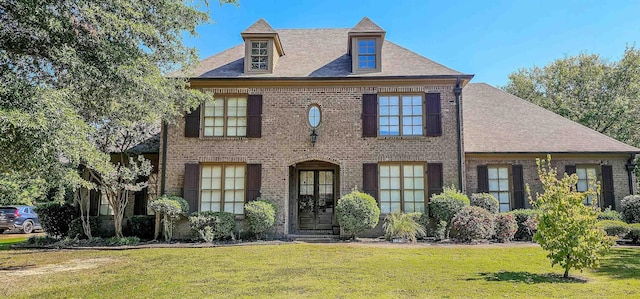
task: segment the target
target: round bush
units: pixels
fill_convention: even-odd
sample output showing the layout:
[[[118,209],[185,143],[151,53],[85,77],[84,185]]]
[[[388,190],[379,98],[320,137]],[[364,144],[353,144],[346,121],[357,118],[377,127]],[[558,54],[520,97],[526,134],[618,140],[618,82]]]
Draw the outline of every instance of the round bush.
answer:
[[[207,242],[211,242],[214,240],[221,240],[229,238],[230,239],[235,240],[234,234],[236,227],[235,215],[233,213],[223,212],[203,211],[205,212],[197,212],[190,215],[189,220],[191,229],[197,233],[201,238]]]
[[[469,206],[470,202],[467,196],[453,188],[445,188],[444,192],[431,197],[429,205],[429,210],[432,216],[438,221],[443,221],[450,223],[451,219],[461,210],[466,206]]]
[[[630,229],[629,225],[626,223],[621,221],[611,220],[603,220],[598,222],[598,226],[603,228],[607,235],[612,236],[618,237],[620,238],[626,236]]]
[[[359,192],[358,190],[354,190],[341,198],[340,198],[336,206],[336,218],[340,226],[348,236],[354,239],[356,234],[366,229],[374,228],[378,223],[380,212],[376,200],[371,196],[365,193]]]
[[[610,210],[612,209],[609,207],[608,207],[598,215],[598,220],[610,220],[623,221],[623,218],[621,214],[614,210]]]
[[[634,223],[629,225],[629,231],[626,237],[626,238],[631,239],[633,243],[638,243],[638,241],[640,238],[640,223]]]
[[[275,222],[276,216],[276,209],[275,205],[271,202],[264,200],[258,200],[247,203],[244,208],[249,231],[255,234],[258,240],[262,234],[273,226]]]
[[[479,207],[469,206],[463,209],[454,216],[452,220],[453,227],[456,232],[456,238],[460,241],[469,242],[474,240],[487,239],[491,238],[494,234],[494,215],[485,209]]]
[[[539,210],[529,209],[519,209],[508,212],[513,215],[514,215],[518,228],[514,237],[515,240],[531,241],[537,230],[538,221],[537,221],[536,217],[539,213]]]
[[[50,236],[59,239],[67,235],[69,230],[69,225],[77,216],[75,207],[70,204],[63,204],[52,202],[39,204],[35,209],[36,213],[38,214],[39,220],[45,232]]]
[[[517,231],[518,227],[517,223],[513,214],[505,213],[500,213],[495,215],[494,224],[495,236],[494,234],[495,239],[499,242],[508,242],[514,239],[514,237]]]
[[[477,206],[485,209],[494,214],[497,214],[499,211],[499,201],[492,195],[488,193],[480,193],[476,194],[472,194],[470,198],[470,206]]]
[[[628,223],[640,223],[640,195],[630,195],[623,198],[621,202],[621,210],[624,220]]]

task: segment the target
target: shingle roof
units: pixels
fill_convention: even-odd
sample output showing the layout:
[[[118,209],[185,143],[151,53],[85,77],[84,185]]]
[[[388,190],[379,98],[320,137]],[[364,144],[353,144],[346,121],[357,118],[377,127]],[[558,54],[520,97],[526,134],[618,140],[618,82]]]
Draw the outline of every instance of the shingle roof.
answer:
[[[463,112],[464,148],[466,153],[560,153],[571,152],[592,153],[615,152],[638,153],[640,149],[623,143],[520,98],[484,83],[473,83],[467,85],[463,90],[462,106]]]
[[[385,31],[367,17],[364,17],[363,19],[352,28],[351,28],[349,32],[352,33],[360,33],[379,32],[384,33]]]
[[[382,72],[359,74],[351,74],[351,58],[347,53],[348,29],[278,29],[277,32],[286,55],[280,57],[272,73],[244,75],[244,43],[207,58],[201,61],[186,74],[178,73],[168,74],[171,77],[210,78],[324,78],[331,77],[384,77],[458,75],[465,75],[457,71],[444,66],[386,40],[382,47]]]
[[[157,133],[138,144],[125,151],[127,152],[137,154],[159,153],[160,143],[160,133]]]
[[[242,32],[242,34],[253,33],[276,33],[276,31],[267,23],[265,19],[261,18],[249,27]]]

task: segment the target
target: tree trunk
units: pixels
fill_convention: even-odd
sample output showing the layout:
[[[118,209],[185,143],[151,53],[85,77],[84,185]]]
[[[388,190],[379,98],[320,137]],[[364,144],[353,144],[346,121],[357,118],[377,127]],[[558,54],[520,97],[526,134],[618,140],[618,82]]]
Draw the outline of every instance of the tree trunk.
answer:
[[[157,240],[160,234],[161,230],[161,213],[159,212],[154,212],[155,214],[155,227],[154,236],[154,240]]]
[[[570,278],[569,277],[569,268],[566,268],[564,274],[563,278],[564,277],[566,279]]]

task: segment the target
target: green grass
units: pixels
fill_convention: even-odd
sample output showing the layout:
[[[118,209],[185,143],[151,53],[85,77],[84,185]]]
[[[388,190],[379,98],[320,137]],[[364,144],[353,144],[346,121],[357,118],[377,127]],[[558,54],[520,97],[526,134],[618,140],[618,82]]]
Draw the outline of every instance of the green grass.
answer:
[[[28,238],[28,235],[15,235],[17,236],[0,235],[3,237],[0,241],[0,250],[7,250],[9,249],[11,245],[23,242]]]
[[[578,298],[640,298],[640,248],[614,248],[602,262],[602,267],[596,270],[574,271],[570,280],[561,279],[562,269],[551,267],[542,250],[535,246],[505,247],[449,246],[409,246],[350,244],[286,244],[276,245],[208,248],[146,249],[122,251],[40,251],[13,250],[0,252],[0,292],[11,297],[28,297],[47,298],[51,297],[152,298],[205,297],[209,298],[264,297],[288,298],[305,297],[332,298],[390,297],[403,298],[445,297],[450,298],[472,297],[491,298],[573,297]],[[59,272],[49,270],[36,276],[9,275],[53,266],[83,264],[101,264],[93,269]],[[90,259],[109,259],[102,264]]]

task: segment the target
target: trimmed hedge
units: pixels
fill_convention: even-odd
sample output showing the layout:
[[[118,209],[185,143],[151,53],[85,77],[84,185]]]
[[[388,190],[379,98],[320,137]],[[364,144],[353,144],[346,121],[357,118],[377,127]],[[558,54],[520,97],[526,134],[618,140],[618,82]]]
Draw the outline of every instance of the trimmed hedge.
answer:
[[[472,194],[470,198],[470,206],[477,206],[485,209],[494,214],[497,214],[499,211],[499,201],[492,195],[488,193],[479,193],[475,194]]]
[[[153,239],[155,227],[155,222],[154,220],[155,216],[151,215],[136,215],[128,217],[125,235],[147,240]]]
[[[483,239],[490,239],[494,234],[494,215],[484,208],[473,206],[467,206],[455,215],[452,220],[453,227],[456,232],[456,239],[466,242]]]
[[[640,223],[640,195],[630,195],[623,198],[621,202],[621,212],[625,221],[628,223]]]
[[[50,236],[57,239],[67,236],[69,229],[69,224],[77,217],[76,212],[76,208],[70,204],[62,204],[54,202],[47,203],[43,203],[36,206],[35,211],[38,214],[39,220],[45,232]]]
[[[626,238],[631,239],[633,243],[638,243],[638,242],[640,238],[640,223],[634,223],[629,225],[629,231],[626,237]]]
[[[539,213],[539,210],[529,209],[519,209],[508,212],[513,215],[514,215],[518,228],[513,239],[527,241],[531,241],[537,230],[538,220],[537,222],[536,217]]]
[[[82,221],[80,217],[74,219],[69,223],[67,235],[70,238],[86,239],[89,238],[85,235],[84,230],[82,225]],[[101,219],[97,216],[89,216],[89,223],[91,230],[92,237],[104,237],[104,232],[100,231],[101,225]]]
[[[257,201],[252,201],[246,204],[244,208],[249,232],[255,234],[256,239],[260,239],[263,233],[270,229],[275,224],[276,214],[276,207],[272,202],[264,200],[255,200]]]
[[[508,242],[514,239],[516,233],[518,229],[518,225],[513,214],[507,213],[500,213],[495,215],[494,225],[495,233],[494,238],[499,242]]]
[[[608,220],[623,221],[623,218],[621,214],[614,210],[610,210],[612,209],[609,207],[608,207],[598,215],[598,220]]]
[[[598,226],[603,228],[605,232],[606,232],[608,236],[614,236],[620,238],[626,236],[628,232],[629,234],[630,229],[629,225],[626,223],[622,221],[610,220],[603,220],[598,222]]]
[[[433,218],[435,218],[436,223],[443,221],[447,223],[445,237],[449,236],[449,232],[452,225],[452,218],[465,207],[470,205],[470,200],[466,195],[453,188],[446,187],[442,193],[432,196],[429,205],[429,210]]]
[[[354,189],[353,191],[339,199],[335,209],[336,213],[336,218],[341,228],[344,230],[345,234],[355,240],[356,234],[364,230],[376,227],[379,220],[380,210],[376,201],[372,196]]]
[[[234,213],[224,212],[203,211],[205,212],[194,212],[189,218],[190,228],[197,233],[201,239],[207,242],[211,242],[214,240],[221,240],[230,239],[235,240],[234,234],[236,227],[235,217]]]

